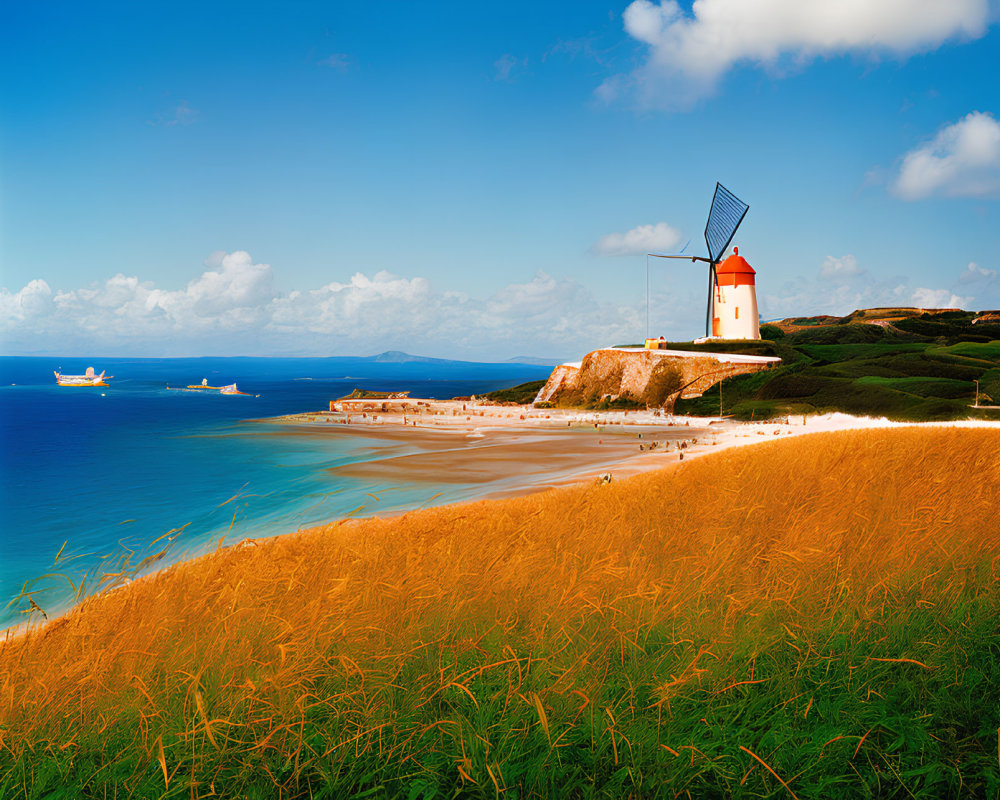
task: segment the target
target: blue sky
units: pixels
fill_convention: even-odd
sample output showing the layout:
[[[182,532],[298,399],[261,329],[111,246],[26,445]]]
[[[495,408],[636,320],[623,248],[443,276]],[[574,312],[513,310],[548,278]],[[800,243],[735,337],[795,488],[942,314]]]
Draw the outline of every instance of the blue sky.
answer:
[[[1000,179],[1000,37],[997,8],[986,0],[885,0],[878,4],[823,0],[699,0],[697,4],[636,2],[517,3],[6,3],[0,13],[0,349],[11,355],[367,354],[387,349],[487,360],[526,355],[568,357],[645,334],[645,250],[704,249],[701,233],[716,179],[752,206],[735,243],[756,269],[764,317],[843,312],[874,305],[1000,307],[998,242]],[[653,266],[652,334],[687,339],[702,333],[705,275],[682,261]]]

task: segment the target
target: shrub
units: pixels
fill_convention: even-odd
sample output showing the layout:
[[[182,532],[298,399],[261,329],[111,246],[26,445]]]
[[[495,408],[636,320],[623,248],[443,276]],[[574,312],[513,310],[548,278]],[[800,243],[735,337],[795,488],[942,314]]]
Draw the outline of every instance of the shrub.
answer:
[[[979,380],[980,403],[983,402],[984,394],[987,399],[994,404],[1000,404],[1000,368],[995,368],[984,372]]]
[[[491,392],[484,397],[492,402],[500,403],[527,404],[532,402],[540,389],[545,385],[546,380],[539,380],[520,384],[516,386]]]
[[[883,340],[887,337],[887,332],[883,327],[875,325],[859,323],[851,323],[844,325],[830,325],[796,332],[789,337],[795,344],[833,344],[877,342]]]

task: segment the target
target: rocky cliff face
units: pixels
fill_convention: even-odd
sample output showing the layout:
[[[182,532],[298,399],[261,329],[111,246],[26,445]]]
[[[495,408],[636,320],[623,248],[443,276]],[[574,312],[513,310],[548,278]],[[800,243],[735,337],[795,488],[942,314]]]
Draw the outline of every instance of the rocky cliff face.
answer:
[[[580,367],[575,365],[565,364],[556,366],[545,384],[535,398],[534,403],[552,401],[553,397],[568,387],[575,388]]]
[[[598,402],[605,398],[612,400],[624,397],[656,407],[672,408],[677,397],[698,397],[717,382],[729,377],[769,368],[781,360],[774,358],[713,353],[609,348],[588,353],[579,365],[565,364],[556,367],[545,385],[536,397],[535,402],[549,401],[556,404],[583,405]]]

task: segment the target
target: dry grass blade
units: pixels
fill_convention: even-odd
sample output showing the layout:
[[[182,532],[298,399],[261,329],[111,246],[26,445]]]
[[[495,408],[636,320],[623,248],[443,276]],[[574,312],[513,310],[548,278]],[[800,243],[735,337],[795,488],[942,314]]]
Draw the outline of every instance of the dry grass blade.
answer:
[[[550,748],[552,747],[552,743],[548,718],[540,698],[537,693],[531,691],[530,696],[538,715],[540,724],[542,726],[548,740]]]
[[[218,750],[218,744],[213,735],[211,723],[206,712],[202,694],[200,690],[196,689],[194,694],[197,709],[202,720],[207,737],[214,747]]]
[[[164,749],[161,735],[157,740],[157,759],[162,771],[165,786],[165,790],[169,790],[169,778],[167,769]]]
[[[762,759],[752,751],[741,745],[740,749],[747,753],[751,756],[769,771],[790,794],[794,800],[798,800],[797,796],[783,779]]]
[[[29,608],[33,611],[38,611],[44,617],[42,618],[48,619],[46,612],[38,605],[34,598],[29,596],[28,598],[29,604]]]
[[[934,668],[914,659],[904,658],[891,658],[869,657],[867,660],[871,661],[891,663],[906,663],[913,664],[927,670],[933,670]]]

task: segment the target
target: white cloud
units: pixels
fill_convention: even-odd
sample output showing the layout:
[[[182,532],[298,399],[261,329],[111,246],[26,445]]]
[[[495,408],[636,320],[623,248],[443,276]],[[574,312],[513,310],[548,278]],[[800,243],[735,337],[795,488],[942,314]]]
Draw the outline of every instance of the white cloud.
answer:
[[[539,273],[530,281],[508,285],[489,298],[471,298],[457,292],[436,290],[424,277],[401,277],[382,271],[369,275],[358,272],[344,282],[334,281],[315,289],[281,294],[273,289],[273,271],[270,265],[255,263],[247,252],[215,253],[206,260],[207,269],[181,289],[164,289],[138,277],[119,274],[91,286],[53,291],[45,281],[35,280],[16,293],[0,288],[0,331],[6,352],[95,353],[134,355],[331,354],[360,354],[392,349],[489,358],[525,353],[579,353],[602,344],[636,339],[642,329],[638,309],[599,301],[581,284]]]
[[[784,62],[803,64],[815,58],[850,53],[905,55],[930,50],[951,39],[978,38],[986,32],[989,17],[988,0],[776,0],[695,0],[688,14],[676,0],[634,0],[622,14],[626,33],[649,47],[648,59],[627,79],[643,105],[680,109],[711,93],[722,76],[736,64],[747,63],[773,68]],[[598,93],[606,97],[620,93],[620,75]]]
[[[910,298],[914,306],[927,309],[954,308],[967,309],[969,303],[975,298],[959,296],[947,289],[916,288]]]
[[[859,308],[864,308],[910,304],[909,287],[891,282],[865,281],[854,281],[835,286],[813,280],[795,279],[758,296],[761,314],[766,319],[823,315],[844,316]]]
[[[934,139],[911,151],[903,157],[899,174],[892,187],[894,194],[905,200],[916,200],[936,195],[958,197],[980,197],[1000,194],[1000,123],[991,114],[976,111],[940,130]]]
[[[518,58],[510,54],[504,54],[498,60],[494,62],[495,76],[495,80],[503,82],[511,82],[525,72],[528,62],[528,57]]]
[[[641,255],[652,252],[673,250],[681,241],[681,233],[665,222],[638,226],[624,233],[613,233],[603,236],[593,247],[594,251],[600,255],[611,256]]]
[[[964,284],[984,282],[991,282],[997,277],[997,271],[985,268],[980,266],[975,262],[970,262],[958,278],[957,283],[961,285]]]
[[[49,312],[52,307],[52,292],[47,282],[38,278],[29,282],[26,286],[16,293],[12,293],[4,289],[0,290],[0,330],[7,326],[16,324],[39,317]]]
[[[858,265],[856,258],[852,255],[848,254],[840,258],[836,258],[832,256],[827,256],[824,261],[820,269],[820,277],[825,280],[832,280],[855,277],[865,273]]]
[[[846,255],[840,258],[827,257],[821,265],[817,279],[799,278],[769,289],[758,296],[762,314],[765,319],[821,315],[844,316],[857,309],[896,306],[927,308],[960,308],[987,307],[995,298],[981,290],[989,287],[995,274],[993,270],[984,270],[974,263],[969,264],[953,283],[952,288],[933,288],[914,286],[904,278],[876,278],[859,266],[854,256]],[[968,275],[973,275],[972,280],[983,281],[975,296],[957,293],[955,289],[958,285],[971,282]]]

